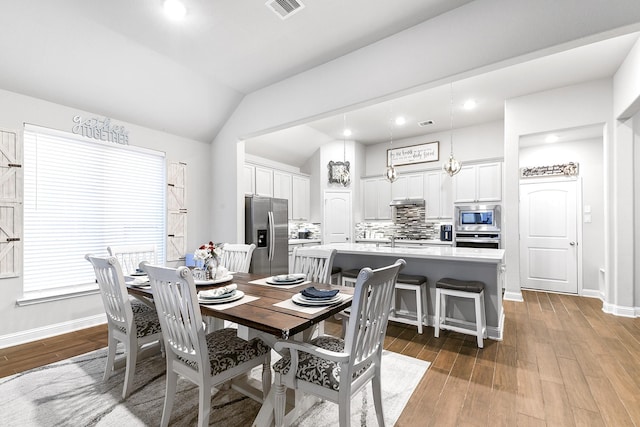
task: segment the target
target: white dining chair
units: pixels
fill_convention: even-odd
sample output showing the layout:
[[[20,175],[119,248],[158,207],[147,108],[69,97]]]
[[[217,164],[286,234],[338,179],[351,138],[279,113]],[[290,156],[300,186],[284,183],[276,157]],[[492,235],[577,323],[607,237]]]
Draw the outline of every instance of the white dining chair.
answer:
[[[146,261],[152,264],[157,264],[156,246],[152,244],[145,244],[141,245],[119,245],[107,247],[109,254],[117,258],[123,271],[123,275],[129,275],[136,272],[139,267],[141,262]],[[134,312],[141,312],[149,310],[156,311],[151,301],[144,302],[134,297],[130,297],[131,306]]]
[[[342,427],[350,425],[350,404],[352,396],[371,381],[373,392],[373,398],[379,427],[384,425],[381,389],[381,369],[383,344],[391,306],[391,299],[399,272],[407,264],[400,258],[392,265],[374,270],[367,268],[362,269],[357,279],[352,305],[351,316],[344,339],[327,336],[321,336],[307,343],[293,340],[278,340],[273,348],[280,353],[288,354],[274,364],[274,397],[275,426],[285,425],[285,405],[287,388],[299,390],[339,404],[339,423]]]
[[[293,252],[293,262],[289,267],[289,273],[307,274],[306,279],[311,281],[329,284],[331,283],[332,266],[337,252],[336,249],[323,249],[296,247]]]
[[[123,245],[109,246],[107,249],[110,255],[115,256],[119,262],[125,275],[129,275],[135,273],[142,261],[146,261],[151,264],[154,265],[158,263],[155,244],[144,244],[142,245]]]
[[[142,348],[154,343],[160,343],[162,339],[159,321],[155,310],[147,310],[139,312],[134,312],[127,292],[123,274],[118,259],[112,256],[106,257],[97,257],[87,253],[85,257],[93,266],[107,318],[108,334],[108,354],[104,377],[105,381],[109,379],[114,369],[116,350],[118,342],[124,343],[126,365],[124,385],[122,395],[124,399],[130,394],[137,358]]]
[[[231,272],[248,273],[250,266],[253,253],[257,245],[253,244],[231,244],[225,243],[222,247],[221,265]]]
[[[267,396],[271,382],[270,359],[270,348],[260,339],[256,338],[246,341],[237,336],[237,329],[227,328],[213,331],[205,335],[205,330],[193,278],[190,269],[184,266],[176,269],[150,265],[143,262],[143,268],[149,276],[156,308],[160,319],[165,346],[167,366],[166,373],[166,390],[161,425],[168,426],[176,392],[178,375],[199,386],[199,397],[198,426],[208,426],[211,410],[211,388],[219,385],[249,371],[256,366],[262,365],[262,376],[263,396]]]

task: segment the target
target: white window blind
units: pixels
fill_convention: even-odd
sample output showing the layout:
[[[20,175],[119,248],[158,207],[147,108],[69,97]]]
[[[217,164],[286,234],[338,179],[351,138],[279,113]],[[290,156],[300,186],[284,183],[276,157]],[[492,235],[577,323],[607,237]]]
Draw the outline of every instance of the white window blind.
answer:
[[[25,124],[24,139],[24,292],[42,291],[95,283],[95,275],[90,263],[84,259],[85,254],[107,255],[107,246],[114,245],[153,244],[157,247],[158,263],[165,259],[166,178],[164,153],[118,144],[84,139],[76,135]]]

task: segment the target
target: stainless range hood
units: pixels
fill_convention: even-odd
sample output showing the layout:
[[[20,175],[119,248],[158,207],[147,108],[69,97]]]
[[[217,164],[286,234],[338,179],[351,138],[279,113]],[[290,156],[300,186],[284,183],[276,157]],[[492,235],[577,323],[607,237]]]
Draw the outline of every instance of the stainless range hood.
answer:
[[[394,199],[390,202],[390,206],[396,206],[394,207],[403,206],[415,206],[419,207],[421,206],[425,206],[425,202],[424,199],[415,199],[404,198],[400,199]]]

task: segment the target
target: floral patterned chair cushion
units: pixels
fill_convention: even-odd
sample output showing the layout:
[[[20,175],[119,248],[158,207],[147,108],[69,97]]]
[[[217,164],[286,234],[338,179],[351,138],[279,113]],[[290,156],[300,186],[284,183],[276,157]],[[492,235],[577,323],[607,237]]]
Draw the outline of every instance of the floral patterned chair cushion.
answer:
[[[301,380],[319,385],[323,387],[335,390],[339,390],[340,380],[340,364],[313,356],[300,350],[298,353],[299,357],[298,366],[296,377]],[[341,352],[344,350],[344,340],[329,336],[321,336],[311,341],[310,344],[332,351]],[[274,371],[284,375],[290,370],[290,356],[284,356],[273,365]],[[353,379],[357,378],[365,371],[368,365],[355,373]]]
[[[134,314],[139,313],[150,311],[155,312],[155,308],[137,299],[138,298],[131,297],[130,301],[132,310]]]
[[[136,334],[137,338],[145,337],[146,336],[161,332],[161,328],[158,317],[156,311],[152,310],[147,310],[139,313],[134,312],[134,322],[136,329]],[[124,333],[126,333],[125,328],[118,328]]]
[[[233,367],[268,353],[270,349],[261,339],[255,338],[249,341],[245,341],[237,336],[237,330],[232,328],[225,328],[207,334],[206,338],[210,362],[211,374],[215,375]],[[178,359],[197,370],[197,363],[178,357]]]

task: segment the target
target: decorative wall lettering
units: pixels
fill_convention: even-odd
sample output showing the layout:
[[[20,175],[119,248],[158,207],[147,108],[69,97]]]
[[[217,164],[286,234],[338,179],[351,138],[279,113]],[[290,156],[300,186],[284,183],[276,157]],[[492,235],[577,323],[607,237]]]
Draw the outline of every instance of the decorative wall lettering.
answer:
[[[123,126],[112,125],[110,118],[99,119],[97,118],[91,118],[84,120],[78,115],[73,117],[73,122],[75,123],[72,129],[72,132],[86,137],[120,144],[127,145],[129,141],[128,132]]]
[[[435,141],[433,142],[387,150],[387,166],[397,166],[436,161],[439,159],[439,141]]]
[[[570,162],[568,163],[548,166],[526,167],[520,168],[520,177],[523,178],[546,177],[551,176],[578,176],[579,170],[579,163]]]

